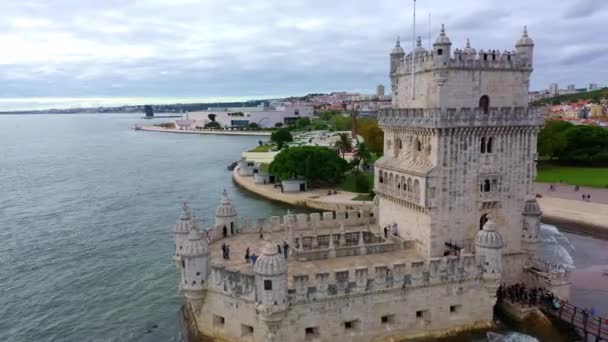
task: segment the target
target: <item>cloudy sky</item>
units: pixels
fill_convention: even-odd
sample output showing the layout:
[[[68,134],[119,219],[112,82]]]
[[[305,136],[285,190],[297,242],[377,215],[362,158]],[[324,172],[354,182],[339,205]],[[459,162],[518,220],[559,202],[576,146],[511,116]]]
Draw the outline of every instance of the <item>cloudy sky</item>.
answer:
[[[0,4],[0,110],[26,108],[153,102],[191,101],[223,98],[240,99],[294,95],[341,90],[371,92],[377,84],[388,84],[388,56],[397,35],[401,35],[403,46],[411,46],[412,0],[402,0],[247,0],[143,0],[139,1],[107,0],[2,0]],[[468,36],[476,49],[512,49],[525,24],[536,44],[532,89],[546,88],[550,82],[557,82],[563,87],[570,82],[582,87],[591,82],[608,85],[608,0],[574,0],[566,1],[532,0],[418,0],[418,30],[428,46],[428,14],[431,13],[433,40],[443,22],[454,47],[463,47]]]

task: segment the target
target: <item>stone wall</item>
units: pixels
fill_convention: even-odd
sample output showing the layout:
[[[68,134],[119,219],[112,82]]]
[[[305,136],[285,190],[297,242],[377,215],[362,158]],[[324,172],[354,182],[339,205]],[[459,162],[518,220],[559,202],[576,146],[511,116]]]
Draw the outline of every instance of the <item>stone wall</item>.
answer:
[[[254,276],[249,273],[242,273],[213,264],[203,308],[196,314],[197,324],[203,334],[220,338],[243,341],[268,340],[269,325],[274,326],[275,341],[303,341],[314,339],[325,341],[347,337],[353,341],[368,341],[374,338],[404,336],[409,334],[451,330],[476,324],[489,325],[492,320],[492,301],[480,280],[480,275],[473,255],[464,255],[457,257],[433,258],[427,261],[397,262],[387,265],[376,265],[371,268],[337,269],[330,272],[318,272],[313,275],[305,274],[293,274],[293,287],[289,289],[289,307],[270,316],[261,315],[255,305]]]

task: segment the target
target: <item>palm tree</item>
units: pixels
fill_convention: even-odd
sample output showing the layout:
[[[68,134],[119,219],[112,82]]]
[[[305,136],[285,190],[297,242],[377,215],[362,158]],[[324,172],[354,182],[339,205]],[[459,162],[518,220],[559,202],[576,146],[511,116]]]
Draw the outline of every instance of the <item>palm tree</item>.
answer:
[[[368,164],[370,159],[371,159],[371,153],[367,146],[364,142],[358,142],[356,147],[356,151],[354,157],[359,160],[360,160],[363,165],[367,165]]]
[[[338,133],[339,139],[336,141],[335,146],[342,154],[342,158],[344,159],[344,157],[345,153],[353,151],[352,150],[353,146],[353,142],[350,134],[348,133]]]

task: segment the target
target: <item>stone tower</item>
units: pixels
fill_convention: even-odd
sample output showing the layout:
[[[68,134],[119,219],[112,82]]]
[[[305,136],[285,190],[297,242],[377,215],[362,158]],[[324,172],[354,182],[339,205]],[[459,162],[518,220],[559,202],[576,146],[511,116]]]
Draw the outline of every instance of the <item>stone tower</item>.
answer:
[[[536,170],[536,146],[537,134],[542,121],[537,112],[528,106],[528,86],[532,68],[531,60],[533,44],[526,31],[518,43],[518,51],[474,50],[467,39],[466,49],[452,49],[452,44],[443,26],[431,52],[416,48],[415,53],[400,54],[397,45],[391,54],[392,108],[379,112],[379,125],[384,131],[384,156],[376,162],[376,185],[379,226],[396,223],[400,235],[417,240],[421,251],[430,257],[441,256],[449,244],[470,250],[474,248],[474,239],[491,214],[505,244],[504,252],[511,257],[504,262],[506,267],[513,267],[513,277],[520,275],[523,262],[522,238],[524,203],[531,192]],[[412,63],[416,64],[412,75]]]
[[[181,254],[182,265],[181,266],[181,287],[186,298],[196,313],[200,310],[207,286],[207,282],[209,277],[209,249],[207,241],[201,235],[196,226],[194,226],[189,233],[186,241],[184,242]]]
[[[193,223],[189,208],[187,202],[184,202],[182,208],[182,212],[173,228],[174,238],[174,254],[173,258],[178,268],[182,267],[181,266],[181,261],[180,254],[183,249],[183,245],[187,240],[188,235],[192,229],[194,224]]]
[[[237,229],[236,222],[237,214],[229,198],[226,190],[224,189],[220,203],[216,209],[215,216],[215,222],[216,226],[221,226],[226,227],[227,235],[228,236],[232,235],[237,233]]]

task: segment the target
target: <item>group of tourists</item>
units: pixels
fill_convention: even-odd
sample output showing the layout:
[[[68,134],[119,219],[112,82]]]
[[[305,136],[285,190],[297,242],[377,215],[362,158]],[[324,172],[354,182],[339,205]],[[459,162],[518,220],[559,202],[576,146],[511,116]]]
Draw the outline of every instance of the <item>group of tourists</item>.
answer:
[[[498,290],[497,295],[498,302],[499,301],[506,299],[512,302],[517,302],[529,306],[542,305],[559,309],[563,303],[551,292],[546,289],[538,287],[539,288],[534,287],[528,288],[524,283],[516,283],[509,285],[501,285]]]
[[[591,199],[591,195],[589,194],[582,194],[581,196],[583,201],[585,201],[589,202]]]
[[[254,266],[256,261],[257,261],[258,256],[254,253],[250,253],[250,249],[249,247],[246,249],[245,256],[246,263],[250,263],[251,261],[252,267]]]

